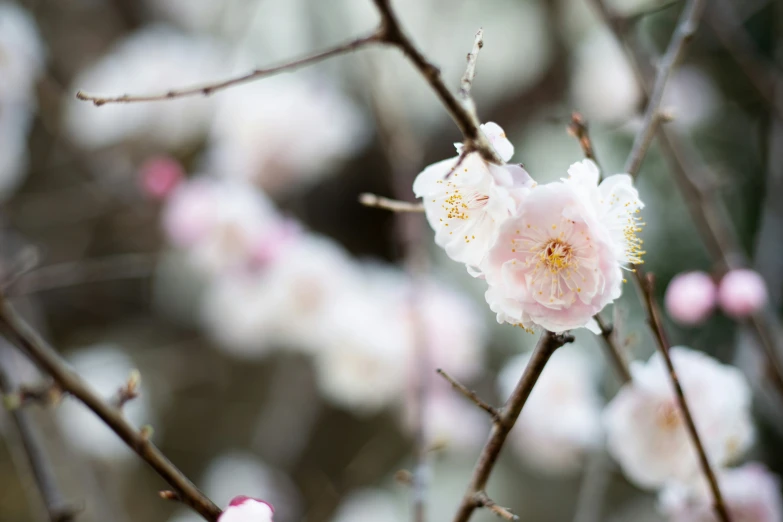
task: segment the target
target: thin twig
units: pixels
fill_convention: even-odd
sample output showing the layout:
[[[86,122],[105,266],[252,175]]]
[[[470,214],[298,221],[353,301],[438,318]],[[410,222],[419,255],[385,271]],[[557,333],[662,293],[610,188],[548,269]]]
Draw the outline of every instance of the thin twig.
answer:
[[[472,85],[475,77],[478,55],[483,46],[483,29],[479,29],[476,34],[472,51],[467,56],[467,66],[461,82],[460,95],[464,103],[472,112],[476,112],[475,104],[471,96]]]
[[[452,377],[446,372],[440,368],[435,371],[449,382],[454,389],[458,391],[464,396],[490,415],[494,422],[500,422],[500,412],[494,407],[482,400],[475,391],[469,389]]]
[[[589,133],[588,125],[581,114],[577,112],[572,112],[571,120],[567,128],[568,133],[577,139],[585,157],[593,161],[598,167],[600,172],[603,173],[603,170],[600,165],[596,156]]]
[[[474,495],[476,503],[481,507],[483,507],[499,517],[505,520],[515,521],[519,520],[519,517],[507,509],[498,505],[490,498],[487,495],[484,491],[479,491]]]
[[[345,42],[328,49],[283,64],[261,69],[256,69],[240,76],[212,83],[178,89],[173,89],[163,93],[142,95],[101,96],[86,93],[80,90],[76,95],[79,100],[92,102],[96,106],[114,103],[129,103],[163,101],[192,96],[208,96],[222,90],[238,85],[256,80],[282,72],[289,71],[313,64],[328,58],[344,54],[381,41],[377,30],[368,35]]]
[[[622,351],[619,347],[613,326],[606,323],[600,315],[596,314],[594,317],[599,326],[606,350],[615,369],[616,373],[622,384],[624,384],[632,381],[632,377],[627,362],[623,356]]]
[[[156,471],[176,492],[184,503],[191,507],[209,522],[216,522],[221,513],[220,509],[209,499],[177,468],[160,451],[145,435],[145,430],[138,430],[126,420],[120,411],[98,395],[80,376],[70,369],[66,362],[17,314],[7,302],[0,300],[0,330],[9,342],[21,350],[58,383],[61,389],[80,400],[90,409],[134,451]]]
[[[417,213],[424,212],[424,206],[419,203],[415,203],[387,198],[370,193],[362,193],[359,197],[359,202],[364,206],[384,209],[394,212],[413,212]]]
[[[675,65],[679,60],[687,44],[692,38],[698,26],[698,22],[705,5],[706,0],[689,0],[685,7],[665,53],[660,60],[658,71],[647,105],[642,124],[642,129],[636,136],[631,152],[625,166],[625,171],[634,178],[637,174],[647,150],[657,130],[659,120],[658,116],[666,85]]]
[[[485,491],[485,487],[507,437],[517,420],[531,392],[547,362],[556,349],[573,340],[573,336],[566,334],[556,334],[545,331],[540,338],[524,371],[516,387],[500,412],[500,417],[498,421],[494,422],[491,434],[479,457],[468,487],[455,516],[452,522],[467,522],[476,508],[480,507],[477,497],[478,493]]]
[[[455,96],[443,81],[439,68],[430,62],[414,44],[410,38],[403,30],[391,5],[390,0],[373,0],[381,16],[381,33],[384,41],[397,47],[411,62],[415,66],[430,85],[453,120],[465,138],[465,148],[479,152],[488,161],[499,164],[504,163],[479,128],[479,122],[477,114]]]
[[[129,279],[149,276],[157,264],[158,256],[150,254],[122,254],[122,255],[60,263],[38,267],[27,272],[12,280],[6,282],[2,290],[5,295],[24,295],[82,284],[112,280]]]
[[[658,349],[664,359],[680,410],[684,418],[689,436],[697,452],[701,469],[707,480],[713,497],[715,513],[721,522],[730,522],[730,518],[715,474],[709,461],[703,444],[696,427],[690,410],[669,353],[671,346],[662,323],[660,310],[654,296],[654,279],[652,274],[646,276],[641,269],[637,268],[635,275],[641,294],[648,322],[655,338]]]
[[[29,411],[21,406],[10,409],[10,414],[14,422],[18,436],[33,478],[40,494],[50,522],[69,522],[75,519],[77,509],[66,501],[57,481],[52,464],[41,441],[40,435],[29,415]],[[7,359],[0,353],[0,390],[5,394],[12,394],[14,388],[11,377],[11,371],[7,366]]]

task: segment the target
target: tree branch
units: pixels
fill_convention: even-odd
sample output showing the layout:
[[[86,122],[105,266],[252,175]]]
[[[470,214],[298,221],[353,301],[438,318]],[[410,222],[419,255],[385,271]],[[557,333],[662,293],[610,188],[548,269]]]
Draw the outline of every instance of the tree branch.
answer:
[[[642,130],[636,135],[632,149],[625,166],[625,171],[634,178],[637,174],[642,162],[657,130],[659,120],[658,116],[666,85],[675,65],[679,60],[686,46],[692,38],[698,26],[698,22],[705,5],[705,0],[689,0],[685,7],[665,53],[661,59],[658,68],[658,72],[651,91],[642,123]]]
[[[359,49],[369,45],[382,42],[378,30],[371,34],[342,43],[330,48],[293,61],[263,69],[256,69],[240,76],[213,83],[179,89],[170,90],[163,93],[143,95],[99,96],[86,93],[80,90],[76,95],[79,100],[92,102],[96,106],[113,103],[131,103],[161,101],[194,96],[207,96],[228,88],[283,72],[314,64],[323,60]]]
[[[707,480],[713,497],[715,513],[721,522],[730,522],[729,515],[715,475],[696,427],[690,410],[669,353],[671,346],[660,318],[661,314],[654,296],[654,279],[652,275],[645,276],[642,270],[637,268],[635,275],[641,294],[648,322],[655,338],[658,349],[664,359],[680,410],[684,418],[689,436],[697,452],[701,469]]]
[[[467,66],[461,82],[460,95],[465,105],[474,113],[476,112],[475,105],[471,96],[471,91],[474,78],[475,78],[478,55],[483,46],[483,29],[479,29],[476,34],[472,51],[467,56]]]
[[[28,410],[20,403],[17,408],[10,408],[10,414],[13,420],[32,475],[42,499],[50,522],[70,522],[75,519],[76,509],[66,501],[64,496],[60,489],[51,463],[42,444],[39,433],[29,415]],[[11,371],[7,366],[6,358],[0,353],[0,390],[6,395],[14,393],[14,387],[11,377]]]
[[[483,490],[475,494],[475,500],[479,507],[485,508],[499,517],[505,520],[515,521],[520,519],[519,517],[511,512],[506,508],[499,506],[491,499],[487,495]]]
[[[458,391],[464,396],[490,415],[494,422],[500,422],[500,413],[497,409],[485,402],[478,396],[476,392],[469,389],[452,377],[446,372],[440,368],[435,371],[449,382],[454,389]]]
[[[470,483],[454,518],[452,522],[467,522],[475,509],[481,506],[479,493],[484,492],[488,480],[508,435],[516,422],[531,392],[546,364],[555,350],[565,344],[573,341],[573,337],[569,334],[556,334],[545,331],[540,338],[528,364],[516,387],[500,412],[500,419],[494,423],[490,437],[480,455],[472,476]]]
[[[605,347],[616,373],[622,384],[628,383],[632,381],[632,377],[627,363],[618,344],[613,326],[606,323],[600,315],[596,314],[594,318],[598,324],[601,331],[601,336],[604,342]]]
[[[7,340],[26,354],[46,373],[56,381],[62,390],[77,398],[89,408],[135,452],[155,470],[175,491],[183,502],[192,508],[209,522],[216,522],[222,511],[209,499],[177,468],[160,451],[145,435],[145,430],[138,430],[128,422],[121,412],[98,395],[82,378],[69,368],[67,364],[12,308],[8,303],[3,300],[0,303],[0,330]]]

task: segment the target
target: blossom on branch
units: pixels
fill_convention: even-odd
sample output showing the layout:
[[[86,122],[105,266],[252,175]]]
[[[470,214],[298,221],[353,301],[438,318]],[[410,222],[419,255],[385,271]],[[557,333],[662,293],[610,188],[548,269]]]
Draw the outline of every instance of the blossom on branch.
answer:
[[[701,323],[709,317],[715,308],[717,292],[715,285],[709,275],[703,272],[696,271],[679,274],[673,278],[666,290],[665,297],[665,306],[670,316],[677,322],[682,324],[693,325]]]
[[[265,501],[255,499],[245,496],[236,496],[229,504],[229,505],[219,518],[217,522],[272,522],[274,511],[273,507]]]
[[[647,363],[634,362],[631,366],[633,381],[625,385],[604,411],[604,422],[607,433],[608,448],[630,480],[643,487],[657,488],[673,480],[690,481],[700,473],[697,454],[674,394],[666,366],[660,354],[656,352]],[[736,368],[721,364],[707,355],[682,347],[672,347],[670,353],[698,432],[710,460],[715,467],[728,464],[740,456],[753,443],[754,433],[751,417],[751,390],[744,376]]]
[[[593,161],[585,160],[570,166],[568,179],[538,186],[532,189],[517,213],[500,227],[499,236],[480,267],[490,285],[485,297],[500,323],[506,322],[528,328],[539,326],[551,331],[559,332],[582,327],[596,328],[592,317],[621,295],[623,279],[621,267],[629,263],[641,263],[641,242],[635,234],[641,230],[637,214],[643,206],[629,176],[622,174],[611,176],[599,184],[599,170]]]
[[[535,184],[525,170],[515,165],[496,165],[487,163],[477,151],[462,155],[461,143],[456,146],[461,155],[431,165],[418,175],[412,187],[416,196],[422,198],[428,222],[435,232],[435,242],[444,249],[449,257],[456,261],[472,266],[478,266],[496,239],[500,225],[513,215],[524,197]],[[513,155],[513,147],[499,126],[493,123],[486,123],[482,128],[490,142],[505,162]]]

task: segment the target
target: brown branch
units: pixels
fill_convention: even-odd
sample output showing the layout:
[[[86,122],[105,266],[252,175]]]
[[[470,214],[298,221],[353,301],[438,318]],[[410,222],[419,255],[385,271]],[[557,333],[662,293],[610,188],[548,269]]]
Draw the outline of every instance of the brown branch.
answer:
[[[500,419],[493,423],[493,428],[488,441],[481,452],[469,485],[455,516],[452,522],[467,522],[475,509],[481,506],[477,494],[484,491],[488,480],[508,435],[516,422],[531,392],[547,362],[556,349],[573,340],[573,336],[567,334],[556,334],[545,331],[540,338],[527,366],[516,387],[500,412]]]
[[[417,213],[424,212],[424,206],[419,203],[415,203],[387,198],[370,193],[362,193],[359,197],[359,202],[363,205],[368,207],[379,208],[395,212],[412,212]]]
[[[129,402],[135,399],[139,396],[139,391],[138,389],[141,377],[140,371],[133,369],[126,383],[120,388],[112,401],[114,407],[120,410]]]
[[[465,146],[468,150],[480,152],[482,156],[488,161],[499,164],[504,163],[479,128],[480,123],[476,113],[458,99],[450,90],[443,81],[439,68],[430,62],[414,44],[407,34],[403,30],[391,5],[390,0],[373,0],[381,16],[381,29],[382,39],[386,42],[397,47],[411,62],[419,71],[435,92],[446,110],[459,128],[465,139]]]
[[[458,391],[464,396],[490,415],[495,423],[500,421],[500,412],[494,407],[485,402],[478,396],[476,392],[469,389],[452,377],[446,372],[440,368],[435,371],[449,382],[454,389]]]
[[[379,32],[375,31],[368,35],[345,42],[328,49],[283,64],[261,69],[256,69],[240,76],[212,83],[202,85],[170,90],[163,93],[142,95],[101,96],[89,94],[79,90],[76,95],[79,100],[92,102],[96,106],[113,103],[129,103],[162,101],[193,96],[208,96],[222,90],[238,85],[256,80],[282,72],[293,70],[319,62],[326,59],[353,51],[381,41]]]
[[[625,170],[632,178],[636,176],[647,151],[658,128],[660,107],[666,86],[674,67],[681,57],[686,46],[692,38],[698,26],[699,19],[705,6],[706,0],[689,0],[683,10],[674,33],[665,52],[660,61],[657,74],[647,104],[646,110],[643,118],[641,131],[636,135],[632,149],[625,166]]]
[[[572,112],[571,120],[567,128],[569,134],[577,139],[585,157],[593,161],[598,167],[600,172],[604,172],[597,159],[589,133],[587,122],[586,122],[581,114],[577,112]]]
[[[160,451],[145,435],[145,430],[138,430],[128,422],[121,412],[102,398],[77,374],[60,357],[5,301],[0,301],[0,330],[8,341],[30,357],[39,367],[56,381],[62,390],[77,398],[89,408],[135,452],[155,470],[175,491],[186,505],[191,507],[209,522],[216,522],[221,513],[220,509],[209,499],[177,468]]]
[[[669,353],[671,346],[661,320],[661,313],[654,296],[654,279],[652,274],[645,276],[642,270],[637,268],[635,276],[640,291],[648,322],[655,338],[658,349],[664,359],[680,410],[685,421],[689,437],[697,452],[700,466],[708,482],[714,503],[714,509],[719,520],[723,522],[730,522],[730,518],[715,475],[696,427],[690,410]]]
[[[77,510],[74,506],[67,502],[59,486],[53,469],[53,465],[47,455],[39,433],[27,410],[21,407],[10,409],[10,413],[15,425],[21,448],[24,452],[31,473],[44,504],[49,522],[70,522],[75,519]],[[7,366],[6,358],[0,354],[0,390],[5,394],[12,394],[14,388],[11,376],[11,371]]]
[[[487,495],[484,491],[479,491],[474,495],[475,501],[479,507],[482,507],[488,510],[504,520],[514,521],[519,520],[519,517],[511,512],[506,508],[499,506],[491,499]]]
[[[632,377],[627,363],[618,344],[614,329],[612,325],[606,323],[600,315],[596,314],[594,318],[598,324],[601,331],[601,336],[604,342],[605,347],[616,373],[622,384],[628,383],[632,381]]]

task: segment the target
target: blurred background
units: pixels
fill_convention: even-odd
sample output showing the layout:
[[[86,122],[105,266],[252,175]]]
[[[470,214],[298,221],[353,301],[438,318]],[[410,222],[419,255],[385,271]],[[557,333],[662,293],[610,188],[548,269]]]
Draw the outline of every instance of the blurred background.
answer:
[[[0,1],[0,266],[4,290],[16,306],[96,389],[111,398],[135,368],[141,373],[141,396],[125,408],[134,424],[154,426],[154,442],[221,507],[239,493],[265,499],[276,505],[275,521],[409,521],[411,494],[403,470],[414,469],[415,375],[426,374],[425,431],[432,470],[428,501],[431,520],[451,519],[489,429],[489,419],[433,373],[440,366],[493,403],[502,403],[516,356],[530,350],[537,337],[496,322],[483,299],[484,286],[433,244],[422,214],[406,220],[357,202],[364,191],[411,201],[410,182],[426,165],[452,156],[460,134],[419,73],[394,49],[371,48],[203,98],[103,107],[75,100],[76,90],[99,94],[153,93],[230,76],[257,66],[279,63],[371,31],[378,19],[370,0],[61,0]],[[598,156],[607,173],[620,172],[640,122],[644,96],[623,50],[586,0],[395,0],[393,4],[412,37],[456,90],[477,28],[486,34],[473,91],[481,119],[502,125],[516,149],[515,156],[539,183],[558,179],[583,155],[577,141],[565,131],[574,110],[587,120]],[[675,118],[668,126],[698,162],[694,166],[726,205],[742,249],[765,278],[772,308],[778,311],[783,293],[783,166],[780,109],[773,90],[780,71],[782,4],[767,0],[715,0],[670,84],[663,106]],[[658,521],[655,496],[628,483],[601,448],[600,409],[620,386],[595,336],[584,330],[562,353],[561,390],[548,412],[577,407],[583,416],[560,441],[524,414],[489,483],[491,496],[527,521],[570,521],[590,500],[602,502],[600,521]],[[197,516],[156,496],[167,485],[76,401],[66,398],[56,406],[26,408],[68,502],[79,510],[77,521],[197,521]],[[647,268],[657,275],[659,298],[676,273],[698,270],[719,275],[665,162],[654,145],[638,184],[645,204]],[[718,312],[689,327],[665,318],[674,344],[689,346],[741,367],[758,387],[754,408],[758,437],[750,457],[778,473],[783,469],[781,404],[760,378],[755,338],[738,322]],[[11,417],[0,415],[0,521],[15,522],[45,520]],[[654,57],[664,51],[683,1],[606,0],[612,12],[629,20],[633,38]],[[631,284],[612,312],[628,359],[647,359],[655,349]],[[12,387],[46,382],[17,351],[2,345],[0,364]],[[405,245],[418,240],[427,250],[426,272],[412,282],[405,270]],[[493,520],[492,514],[478,512],[475,520]]]

